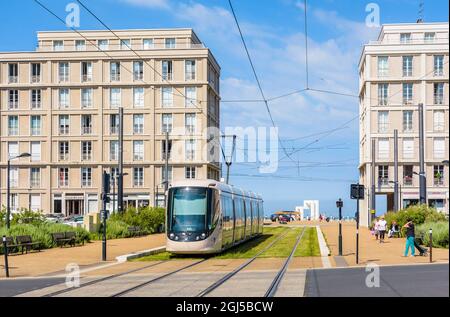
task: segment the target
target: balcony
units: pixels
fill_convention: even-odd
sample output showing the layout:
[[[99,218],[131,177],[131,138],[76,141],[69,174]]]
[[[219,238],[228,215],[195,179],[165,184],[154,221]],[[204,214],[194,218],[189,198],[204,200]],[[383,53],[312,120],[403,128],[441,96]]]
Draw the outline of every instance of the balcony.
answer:
[[[144,77],[142,72],[135,72],[133,75],[134,82],[135,81],[141,81],[145,78]]]
[[[8,131],[8,135],[11,136],[17,136],[19,131],[18,128],[9,128]]]
[[[61,126],[59,129],[59,134],[62,135],[67,135],[71,132],[68,131],[70,131],[70,127],[68,126]]]
[[[90,126],[83,126],[81,130],[82,135],[88,135],[92,134],[92,127]]]
[[[403,180],[403,184],[405,187],[409,187],[413,186],[413,177],[411,176],[405,176]]]
[[[40,179],[31,179],[30,182],[30,187],[33,188],[40,188],[41,184],[40,183]]]
[[[387,106],[388,104],[388,99],[386,98],[381,98],[380,100],[379,98],[378,105],[381,106]]]
[[[439,187],[443,187],[444,185],[444,177],[435,177],[434,180],[434,186]]]
[[[378,181],[379,186],[388,186],[389,184],[389,178],[379,178]]]
[[[133,160],[136,161],[143,161],[144,157],[143,158],[143,154],[139,153],[140,154],[134,154],[133,156]]]
[[[117,126],[111,126],[110,129],[110,134],[115,135],[113,134],[118,134],[119,127]]]
[[[69,184],[68,179],[60,179],[59,182],[59,187],[61,188],[65,188],[69,186]]]
[[[90,180],[82,180],[82,187],[92,187],[92,180],[88,179]]]
[[[92,159],[92,153],[82,153],[81,160],[84,161],[91,161]]]
[[[173,80],[173,73],[163,73],[162,75],[162,79],[165,80],[169,81]]]
[[[31,104],[31,108],[34,109],[40,109],[41,107],[41,101],[32,101]]]
[[[31,131],[31,135],[33,136],[37,136],[41,135],[41,129],[39,128],[32,128]]]
[[[39,75],[32,75],[31,78],[31,83],[40,83],[41,81],[41,76]]]
[[[133,132],[135,134],[143,134],[143,125],[134,125]]]
[[[434,70],[434,75],[435,77],[439,77],[444,76],[444,72],[443,68],[439,68]]]
[[[69,80],[69,75],[59,75],[59,82],[68,82]]]
[[[435,95],[434,98],[434,104],[437,105],[443,105],[444,103],[444,97],[441,95]]]
[[[187,134],[191,135],[195,133],[196,127],[195,129],[195,125],[186,125],[185,130],[186,134]],[[386,127],[386,132],[387,130],[387,125]]]
[[[59,153],[59,161],[68,161],[69,159],[69,153]]]
[[[116,82],[120,81],[120,76],[121,78],[120,74],[111,74],[110,78],[111,82]]]
[[[187,151],[186,152],[186,160],[191,161],[195,160],[195,151],[189,150]]]
[[[8,83],[18,83],[18,76],[9,76],[8,79]]]
[[[88,99],[89,100],[82,100],[82,108],[86,109],[87,108],[92,108],[93,102],[92,104],[92,100]]]
[[[9,101],[8,104],[8,109],[18,109],[18,101]]]
[[[92,75],[82,75],[82,81],[83,83],[88,82],[92,82],[93,78]]]

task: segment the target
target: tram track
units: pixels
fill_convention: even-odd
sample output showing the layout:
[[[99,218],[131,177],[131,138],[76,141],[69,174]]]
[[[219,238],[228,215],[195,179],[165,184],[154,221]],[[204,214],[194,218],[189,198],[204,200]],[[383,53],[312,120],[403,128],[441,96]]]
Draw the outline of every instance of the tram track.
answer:
[[[277,242],[287,235],[292,229],[290,229],[280,236],[265,248],[253,257],[243,264],[217,281],[201,292],[195,296],[198,297],[203,297],[209,294],[213,291],[218,288],[229,280],[234,276],[252,263],[264,253],[268,250]],[[266,294],[274,294],[285,273],[289,264],[293,257],[306,229],[306,226],[298,236],[296,243],[291,253],[285,262],[283,266],[275,278]],[[271,297],[270,295],[265,297]]]

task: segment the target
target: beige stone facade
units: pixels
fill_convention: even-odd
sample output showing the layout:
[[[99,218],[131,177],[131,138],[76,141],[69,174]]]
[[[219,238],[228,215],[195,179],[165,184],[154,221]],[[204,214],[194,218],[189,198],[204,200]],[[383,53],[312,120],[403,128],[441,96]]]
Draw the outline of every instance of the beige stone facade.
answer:
[[[419,173],[419,125],[418,106],[421,102],[424,106],[425,156],[428,203],[448,213],[449,187],[449,167],[442,162],[449,159],[449,60],[448,23],[384,24],[377,41],[365,45],[359,65],[360,83],[360,181],[366,188],[366,197],[361,206],[361,222],[367,226],[371,207],[370,199],[371,179],[375,176],[376,195],[387,195],[387,210],[392,210],[394,203],[393,190],[394,172],[394,129],[398,130],[399,136],[398,150],[399,166],[400,208],[419,202],[419,177],[414,173]],[[375,155],[375,175],[372,174],[372,155]],[[372,153],[372,142],[373,138],[376,144],[375,153]]]
[[[209,141],[211,134],[208,129],[218,128],[220,120],[220,68],[214,57],[191,29],[172,29],[168,30],[124,30],[115,32],[119,38],[107,31],[81,31],[82,36],[74,32],[38,32],[38,46],[35,52],[0,52],[0,128],[1,188],[0,205],[6,206],[7,159],[28,151],[33,157],[11,160],[11,209],[29,208],[47,213],[83,214],[99,211],[100,205],[101,177],[103,170],[109,171],[117,167],[118,151],[118,108],[124,107],[124,174],[124,188],[125,202],[130,205],[158,205],[164,202],[163,179],[165,130],[170,131],[170,180],[190,178],[219,180],[220,175],[219,144]]]

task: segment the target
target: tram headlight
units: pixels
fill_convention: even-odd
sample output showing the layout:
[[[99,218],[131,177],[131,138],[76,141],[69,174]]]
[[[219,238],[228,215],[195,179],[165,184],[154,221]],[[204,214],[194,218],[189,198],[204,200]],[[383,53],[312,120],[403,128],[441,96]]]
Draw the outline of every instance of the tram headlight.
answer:
[[[197,241],[201,239],[200,238],[199,236],[196,236],[196,239]]]
[[[178,241],[179,239],[179,237],[177,236],[175,236],[175,240]]]
[[[169,234],[170,239],[174,239],[175,236],[174,233],[170,233],[170,236]]]
[[[206,234],[204,233],[202,233],[201,236],[202,239],[205,239],[206,238]]]

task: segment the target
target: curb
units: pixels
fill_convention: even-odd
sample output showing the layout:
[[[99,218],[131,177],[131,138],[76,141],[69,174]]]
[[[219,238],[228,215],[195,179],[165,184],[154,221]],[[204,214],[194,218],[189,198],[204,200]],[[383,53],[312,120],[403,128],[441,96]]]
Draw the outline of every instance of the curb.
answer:
[[[135,259],[139,258],[164,252],[166,249],[165,245],[164,247],[159,247],[147,250],[140,251],[116,257],[116,261],[119,263],[123,263],[133,259]]]
[[[316,225],[316,226],[318,241],[320,249],[321,257],[323,268],[331,268],[331,264],[329,258],[331,254],[329,249],[325,241],[325,239],[319,225]]]

